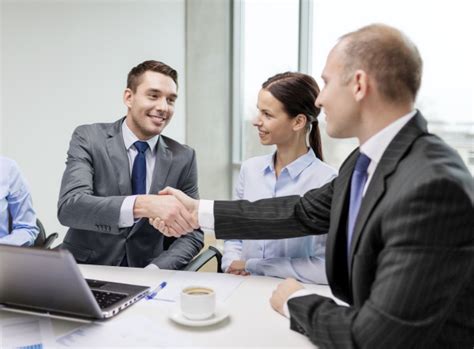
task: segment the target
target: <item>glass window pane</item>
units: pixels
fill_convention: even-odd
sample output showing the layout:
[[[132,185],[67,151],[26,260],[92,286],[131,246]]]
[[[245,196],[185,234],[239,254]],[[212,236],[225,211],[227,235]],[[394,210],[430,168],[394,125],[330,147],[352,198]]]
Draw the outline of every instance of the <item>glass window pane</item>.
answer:
[[[252,125],[252,119],[256,114],[257,95],[263,82],[272,75],[286,71],[296,71],[298,67],[298,39],[299,1],[291,0],[249,0],[243,2],[243,31],[242,46],[243,68],[242,75],[243,97],[241,113],[242,127],[242,160],[253,156],[270,152],[269,148],[261,146],[255,129]]]
[[[473,75],[474,47],[471,34],[474,30],[472,18],[471,2],[462,0],[421,2],[402,0],[394,2],[385,2],[373,0],[361,0],[354,2],[339,0],[326,1],[322,0],[315,0],[313,5],[313,75],[318,79],[324,66],[327,54],[340,35],[371,23],[379,22],[394,26],[403,31],[414,41],[421,53],[424,63],[423,79],[416,106],[429,121],[430,131],[439,135],[452,146],[457,149],[474,174],[474,90],[472,82]],[[327,160],[338,166],[340,162],[350,150],[350,141],[330,140],[324,143]],[[323,83],[319,78],[318,83]]]

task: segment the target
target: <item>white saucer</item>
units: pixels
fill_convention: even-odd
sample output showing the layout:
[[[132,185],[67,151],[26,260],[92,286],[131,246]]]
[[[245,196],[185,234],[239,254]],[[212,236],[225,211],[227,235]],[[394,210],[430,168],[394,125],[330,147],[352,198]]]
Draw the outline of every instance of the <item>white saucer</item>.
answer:
[[[169,316],[171,320],[179,324],[187,326],[195,327],[199,327],[212,325],[217,323],[223,320],[229,316],[229,312],[226,306],[221,303],[217,303],[216,308],[214,315],[209,318],[201,320],[191,320],[187,318],[182,314],[178,304],[171,312]]]

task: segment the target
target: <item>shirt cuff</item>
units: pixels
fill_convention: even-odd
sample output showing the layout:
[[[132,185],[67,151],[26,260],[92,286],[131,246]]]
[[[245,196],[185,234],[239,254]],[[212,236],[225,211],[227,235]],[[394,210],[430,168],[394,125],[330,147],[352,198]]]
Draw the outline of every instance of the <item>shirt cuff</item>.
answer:
[[[315,293],[303,288],[295,292],[289,296],[283,307],[283,311],[284,315],[288,318],[290,318],[290,314],[288,306],[288,301],[291,299],[298,297],[300,297],[312,294],[317,294]]]
[[[260,259],[256,258],[251,258],[247,260],[245,264],[245,270],[251,274],[255,274],[260,275],[262,275],[257,272],[257,264]]]
[[[160,270],[160,269],[156,264],[150,263],[152,264],[148,264],[144,269],[153,270]]]
[[[210,230],[214,231],[214,201],[212,200],[200,200],[199,202],[198,215],[199,224],[202,229]]]
[[[135,222],[133,214],[133,209],[137,195],[132,195],[134,196],[129,196],[125,198],[125,199],[122,203],[120,210],[120,213],[118,225],[119,228],[132,227]]]

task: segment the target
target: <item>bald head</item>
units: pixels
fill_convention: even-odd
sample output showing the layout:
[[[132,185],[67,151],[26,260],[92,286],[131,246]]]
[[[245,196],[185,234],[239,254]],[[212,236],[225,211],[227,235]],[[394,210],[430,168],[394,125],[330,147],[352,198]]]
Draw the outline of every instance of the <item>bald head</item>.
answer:
[[[363,70],[374,78],[377,84],[380,94],[391,102],[414,101],[420,87],[422,72],[422,60],[417,48],[410,39],[397,29],[383,24],[373,24],[361,28],[357,31],[351,32],[341,37],[336,49],[341,49],[344,68],[344,79],[347,83],[352,77],[355,71],[359,69]]]

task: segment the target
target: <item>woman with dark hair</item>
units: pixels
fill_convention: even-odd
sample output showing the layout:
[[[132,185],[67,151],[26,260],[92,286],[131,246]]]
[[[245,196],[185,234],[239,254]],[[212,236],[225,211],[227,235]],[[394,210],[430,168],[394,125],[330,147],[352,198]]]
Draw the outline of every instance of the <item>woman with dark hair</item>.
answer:
[[[244,199],[253,201],[265,198],[290,195],[302,195],[308,190],[322,186],[336,176],[336,171],[323,162],[320,136],[317,117],[320,111],[314,104],[319,92],[319,88],[315,80],[308,75],[294,72],[287,72],[270,77],[262,86],[258,96],[257,108],[259,112],[252,125],[257,127],[261,145],[276,145],[276,151],[272,154],[252,158],[243,162],[238,183],[236,187],[236,199]],[[324,260],[326,236],[322,235],[276,240],[225,240],[222,267],[225,272],[242,275],[264,275],[284,278],[291,277],[303,282],[316,283],[327,283]]]

